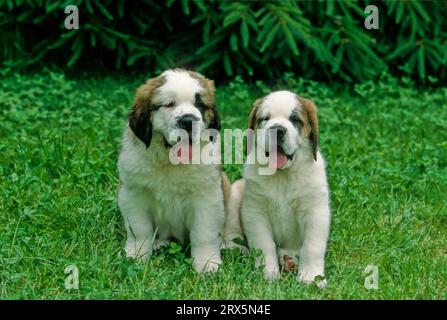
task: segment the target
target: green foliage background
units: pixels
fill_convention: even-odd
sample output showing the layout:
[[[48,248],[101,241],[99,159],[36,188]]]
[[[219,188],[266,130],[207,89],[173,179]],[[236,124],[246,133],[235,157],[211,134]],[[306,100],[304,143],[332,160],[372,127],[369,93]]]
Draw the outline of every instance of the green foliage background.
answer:
[[[272,1],[242,1],[168,0],[164,1],[146,0],[137,1],[107,0],[48,1],[44,0],[2,0],[0,4],[0,58],[3,72],[37,66],[53,64],[77,70],[103,69],[107,70],[138,69],[159,70],[179,66],[193,68],[216,78],[232,78],[236,75],[268,79],[289,71],[303,77],[324,80],[359,81],[375,78],[386,71],[398,76],[406,75],[425,83],[447,83],[447,1],[296,1],[292,0]],[[78,5],[80,15],[80,30],[66,30],[64,26],[64,7],[69,4]],[[369,4],[377,4],[380,14],[380,30],[368,30],[364,29],[365,7]]]

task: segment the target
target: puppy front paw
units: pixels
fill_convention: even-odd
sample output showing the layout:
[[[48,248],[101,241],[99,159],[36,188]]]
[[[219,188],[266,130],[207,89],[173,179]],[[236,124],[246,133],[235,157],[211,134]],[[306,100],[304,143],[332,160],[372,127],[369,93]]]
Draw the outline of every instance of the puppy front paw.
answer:
[[[124,249],[126,253],[126,257],[140,261],[145,261],[152,254],[152,250],[151,246],[144,243],[140,243],[133,240],[127,240]]]
[[[266,266],[264,269],[264,278],[269,281],[274,281],[280,278],[280,271],[278,267],[277,266],[273,266],[269,267]]]
[[[248,248],[242,245],[238,244],[232,240],[225,240],[227,241],[223,241],[221,245],[221,249],[233,249],[235,248],[239,250],[243,255],[247,255],[248,253]]]
[[[196,257],[198,258],[194,258],[193,265],[196,272],[201,273],[213,272],[217,272],[219,268],[219,266],[222,262],[220,258],[221,257],[210,257],[212,258],[206,257]]]
[[[152,245],[153,249],[154,250],[158,250],[163,247],[166,246],[167,246],[171,243],[170,242],[169,240],[164,240],[156,239],[155,241],[154,239],[153,247]]]
[[[311,268],[303,268],[299,270],[297,278],[299,282],[303,283],[309,285],[307,284],[315,283],[315,285],[321,289],[327,286],[327,281],[324,276],[324,271],[319,269],[320,268],[313,268],[309,267]]]

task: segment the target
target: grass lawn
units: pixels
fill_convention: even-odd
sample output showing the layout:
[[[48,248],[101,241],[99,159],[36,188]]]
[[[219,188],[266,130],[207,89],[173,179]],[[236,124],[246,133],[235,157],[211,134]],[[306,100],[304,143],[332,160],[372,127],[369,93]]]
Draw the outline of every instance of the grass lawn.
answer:
[[[218,274],[200,275],[193,272],[187,246],[173,245],[157,253],[146,263],[139,264],[126,259],[122,249],[125,233],[116,201],[118,180],[116,162],[121,134],[135,89],[144,79],[108,78],[69,80],[57,72],[26,76],[12,75],[0,80],[0,299],[249,299],[384,299],[447,299],[447,88],[416,90],[393,79],[349,87],[337,87],[296,80],[289,75],[272,89],[288,88],[306,97],[313,98],[319,107],[321,150],[327,161],[333,217],[327,255],[327,271],[328,287],[324,290],[299,284],[293,275],[285,275],[278,282],[268,283],[254,266],[254,253],[244,257],[236,251],[224,251],[222,270]],[[271,89],[262,83],[248,85],[239,79],[218,88],[217,103],[221,113],[223,128],[245,128],[251,103]],[[379,290],[366,290],[363,270],[369,265],[376,265],[379,270]],[[79,290],[65,290],[66,265],[76,265],[79,270]],[[241,175],[242,165],[225,166],[232,181]]]

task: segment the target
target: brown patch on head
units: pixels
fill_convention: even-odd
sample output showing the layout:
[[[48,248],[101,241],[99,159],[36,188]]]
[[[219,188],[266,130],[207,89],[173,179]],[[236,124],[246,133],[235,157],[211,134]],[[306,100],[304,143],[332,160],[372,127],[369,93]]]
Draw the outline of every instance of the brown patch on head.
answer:
[[[191,78],[196,79],[204,90],[200,95],[200,99],[203,105],[200,107],[203,117],[204,122],[206,123],[208,128],[212,128],[219,131],[221,127],[220,124],[220,117],[215,104],[215,85],[213,80],[208,79],[202,75],[196,72],[185,70]]]
[[[313,157],[315,161],[317,160],[318,142],[318,135],[319,127],[317,113],[317,107],[313,101],[299,97],[297,98],[302,107],[302,112],[299,112],[299,116],[303,124],[302,132],[303,136],[310,139],[312,143],[312,151]]]
[[[137,89],[135,99],[130,113],[128,117],[129,126],[137,138],[139,138],[148,148],[151,142],[152,134],[151,113],[155,107],[151,102],[154,94],[157,89],[164,84],[166,80],[164,76],[161,76],[154,78],[147,81]]]
[[[211,107],[209,108],[214,107],[215,101],[215,86],[214,81],[206,78],[202,75],[196,72],[190,71],[186,71],[190,76],[192,78],[197,80],[201,86],[201,87],[205,89],[203,93],[201,95],[203,101],[206,106]]]

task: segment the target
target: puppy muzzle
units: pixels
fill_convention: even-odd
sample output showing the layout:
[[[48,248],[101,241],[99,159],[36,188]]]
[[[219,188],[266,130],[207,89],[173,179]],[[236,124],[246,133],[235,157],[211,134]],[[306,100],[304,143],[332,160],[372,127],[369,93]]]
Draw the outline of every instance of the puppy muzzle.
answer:
[[[178,118],[177,123],[177,127],[184,130],[191,136],[192,132],[193,134],[193,129],[197,128],[197,130],[200,126],[200,119],[198,119],[195,115],[191,114],[185,114]]]

